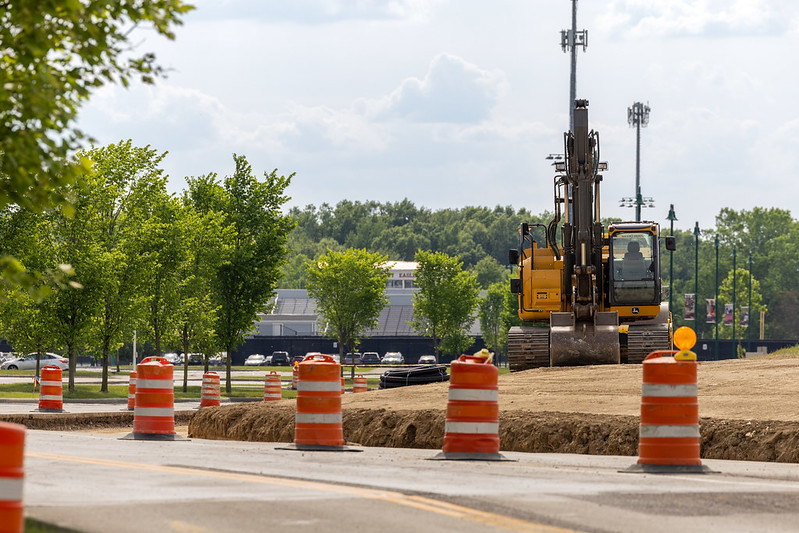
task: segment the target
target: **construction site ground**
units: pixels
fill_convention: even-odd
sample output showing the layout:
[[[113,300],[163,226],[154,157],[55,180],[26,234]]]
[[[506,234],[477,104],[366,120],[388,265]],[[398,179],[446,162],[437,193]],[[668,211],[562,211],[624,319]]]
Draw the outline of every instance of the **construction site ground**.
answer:
[[[500,434],[501,450],[511,451],[627,455],[637,455],[642,365],[605,365],[567,368],[544,368],[503,375],[499,379]],[[799,462],[799,356],[765,355],[749,359],[703,362],[698,369],[698,396],[701,430],[702,458],[764,461]],[[448,383],[437,383],[345,395],[342,400],[344,435],[350,445],[441,449],[443,442]],[[279,402],[255,402],[200,409],[189,421],[188,432],[189,437],[290,443],[293,439],[295,400],[284,400]]]

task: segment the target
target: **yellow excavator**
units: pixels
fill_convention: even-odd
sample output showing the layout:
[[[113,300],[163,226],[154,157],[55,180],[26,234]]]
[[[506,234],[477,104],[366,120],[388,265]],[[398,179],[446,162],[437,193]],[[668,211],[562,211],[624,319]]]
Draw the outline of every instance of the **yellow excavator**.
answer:
[[[518,314],[524,325],[510,328],[508,336],[509,367],[512,372],[545,366],[639,363],[652,351],[670,349],[672,344],[672,324],[668,304],[661,301],[660,258],[660,228],[656,222],[615,222],[609,224],[606,232],[600,218],[600,171],[607,169],[607,164],[599,161],[599,133],[588,129],[588,100],[575,100],[573,132],[564,133],[564,160],[556,164],[554,183],[555,215],[548,225],[521,223],[519,248],[509,251],[509,264],[518,266],[518,276],[511,279],[510,290],[518,295]],[[667,250],[675,250],[675,238],[665,236]],[[537,231],[543,233],[543,239],[536,240],[532,234]],[[561,229],[560,245],[556,239],[559,225]]]

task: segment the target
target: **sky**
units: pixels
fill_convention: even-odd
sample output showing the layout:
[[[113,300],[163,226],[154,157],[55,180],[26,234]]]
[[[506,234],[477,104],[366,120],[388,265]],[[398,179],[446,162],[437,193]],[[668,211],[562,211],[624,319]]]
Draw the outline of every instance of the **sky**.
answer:
[[[342,200],[396,202],[405,198],[430,209],[502,205],[538,213],[553,209],[553,169],[546,155],[563,151],[563,132],[569,128],[569,55],[560,49],[560,31],[571,27],[571,0],[193,0],[195,6],[171,42],[146,29],[132,34],[137,52],[154,52],[170,74],[153,85],[107,86],[97,91],[81,110],[78,126],[103,145],[126,139],[169,153],[163,163],[172,193],[185,189],[185,177],[216,173],[222,178],[234,172],[233,153],[246,156],[258,177],[275,169],[282,175],[296,173],[287,191],[291,206],[335,204]],[[643,208],[642,218],[666,224],[670,203],[678,216],[674,229],[713,228],[720,209],[780,208],[793,212],[799,201],[799,60],[799,1],[778,0],[578,0],[577,28],[588,32],[588,48],[577,57],[577,98],[589,99],[589,126],[600,133],[601,160],[609,162],[602,183],[602,216],[633,220],[634,209],[620,206],[619,199],[635,195],[636,131],[627,124],[627,109],[635,102],[649,103],[649,125],[641,130],[641,193],[654,199],[655,208]]]

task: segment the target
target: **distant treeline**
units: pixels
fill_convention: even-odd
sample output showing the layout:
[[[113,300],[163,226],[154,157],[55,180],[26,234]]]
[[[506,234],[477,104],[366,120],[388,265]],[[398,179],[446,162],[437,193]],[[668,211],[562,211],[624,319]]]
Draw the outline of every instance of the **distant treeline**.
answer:
[[[548,224],[553,213],[533,214],[527,210],[504,206],[430,210],[405,199],[398,202],[342,201],[335,205],[295,207],[288,213],[298,224],[288,237],[289,256],[279,285],[284,288],[305,288],[304,263],[330,249],[361,248],[386,254],[390,259],[412,261],[416,250],[432,250],[460,256],[465,268],[475,271],[482,287],[504,280],[509,271],[506,266],[508,249],[518,246],[518,227],[521,222]],[[759,307],[767,309],[765,322],[766,338],[779,339],[799,338],[799,324],[792,318],[799,314],[799,224],[788,211],[771,208],[736,211],[725,208],[717,215],[715,228],[702,228],[699,238],[697,311],[699,335],[704,338],[713,338],[715,326],[705,322],[705,300],[716,296],[716,253],[715,240],[718,236],[718,319],[722,322],[724,305],[732,302],[732,285],[736,295],[736,338],[757,337],[760,323]],[[672,308],[676,325],[695,325],[693,320],[686,321],[683,317],[684,294],[695,292],[696,263],[695,238],[692,231],[674,230],[678,246],[673,258]],[[750,306],[750,328],[740,327],[740,306]],[[669,254],[663,249],[662,274],[664,285],[669,285]],[[750,305],[748,279],[750,253],[752,260],[753,297]],[[731,338],[732,332],[729,326],[719,325],[719,338]],[[738,273],[732,284],[733,249]],[[668,234],[669,227],[661,226],[662,235]],[[539,232],[539,244],[543,246],[543,232]]]

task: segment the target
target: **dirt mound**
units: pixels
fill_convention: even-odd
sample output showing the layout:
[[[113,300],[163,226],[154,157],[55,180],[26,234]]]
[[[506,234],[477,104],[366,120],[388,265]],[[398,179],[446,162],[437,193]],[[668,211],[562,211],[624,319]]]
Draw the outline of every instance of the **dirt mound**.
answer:
[[[499,381],[500,431],[501,449],[507,451],[637,455],[642,369],[640,365],[607,365],[572,368],[544,368],[501,376]],[[699,398],[703,458],[791,462],[799,462],[799,395],[795,394],[794,385],[799,379],[799,357],[764,357],[751,359],[703,363],[699,369]],[[442,443],[448,383],[436,384],[375,391],[364,394],[348,394],[342,399],[344,435],[348,442],[365,446],[407,447],[441,449]],[[295,401],[284,401],[206,408],[195,414],[189,425],[189,435],[200,438],[288,442],[293,440]]]
[[[88,413],[40,413],[0,415],[0,421],[21,424],[30,429],[36,429],[60,431],[68,431],[128,427],[133,427],[133,411],[126,412]],[[175,424],[187,424],[194,412],[188,411],[175,411]]]

